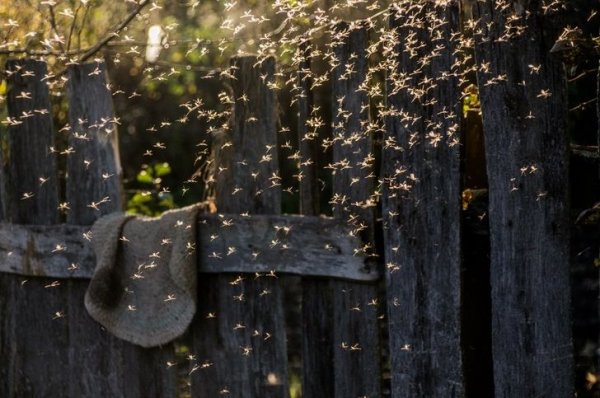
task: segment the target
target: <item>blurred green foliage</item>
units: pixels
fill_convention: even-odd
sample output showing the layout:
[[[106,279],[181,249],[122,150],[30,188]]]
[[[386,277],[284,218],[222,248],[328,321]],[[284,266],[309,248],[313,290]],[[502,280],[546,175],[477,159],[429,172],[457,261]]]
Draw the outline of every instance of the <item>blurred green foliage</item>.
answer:
[[[161,186],[163,178],[171,173],[171,168],[168,163],[163,162],[150,165],[144,165],[136,177],[136,181],[140,188],[131,190],[127,204],[127,212],[129,213],[150,216],[156,216],[166,210],[176,208],[173,196],[169,191]]]

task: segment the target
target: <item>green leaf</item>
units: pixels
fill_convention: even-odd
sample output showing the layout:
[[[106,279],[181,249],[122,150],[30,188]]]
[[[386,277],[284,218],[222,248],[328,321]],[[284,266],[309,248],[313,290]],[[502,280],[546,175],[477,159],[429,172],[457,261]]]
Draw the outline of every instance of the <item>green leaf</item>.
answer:
[[[130,203],[133,205],[137,205],[149,202],[152,199],[150,195],[145,195],[144,193],[140,193],[138,192],[130,199]]]
[[[141,183],[148,184],[152,184],[153,182],[153,176],[147,170],[143,170],[139,172],[137,176],[137,181]]]
[[[171,169],[170,165],[166,162],[162,163],[159,163],[154,166],[155,174],[156,177],[160,177],[171,173]]]

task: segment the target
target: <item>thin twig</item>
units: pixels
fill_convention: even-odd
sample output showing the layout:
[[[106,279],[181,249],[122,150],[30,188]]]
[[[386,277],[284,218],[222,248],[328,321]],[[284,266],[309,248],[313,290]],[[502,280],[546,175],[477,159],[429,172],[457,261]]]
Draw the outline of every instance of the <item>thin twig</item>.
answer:
[[[57,56],[69,56],[83,54],[91,50],[92,46],[81,49],[75,49],[64,52],[59,50],[37,50],[25,48],[5,49],[0,49],[0,55],[12,55],[23,54],[33,56],[46,56],[50,55]],[[125,40],[123,41],[113,41],[106,43],[105,47],[127,47],[132,46],[145,47],[149,45],[147,42]],[[177,41],[173,40],[168,43],[170,47],[173,47],[179,45],[183,46],[189,43],[195,43],[195,40],[185,40]],[[210,44],[213,41],[205,40],[204,43]]]
[[[571,154],[581,157],[591,159],[600,159],[600,154],[597,146],[589,146],[570,144]]]
[[[86,22],[86,20],[89,14],[90,8],[90,3],[88,3],[85,10],[81,23],[77,32],[77,49],[80,50],[81,48],[81,35]]]
[[[597,72],[597,70],[595,69],[589,69],[582,72],[578,75],[572,78],[568,79],[568,82],[571,83],[576,81],[588,75],[588,74]]]
[[[569,109],[570,112],[576,111],[582,109],[584,109],[589,105],[597,101],[597,98],[593,98],[589,100],[581,103],[578,105],[574,107]]]
[[[24,48],[15,48],[17,49],[0,50],[0,55],[10,55],[23,54],[31,56],[46,56],[51,55],[55,56],[66,55],[76,55],[81,53],[84,51],[70,50],[72,51],[50,50],[36,50]]]
[[[201,72],[209,74],[214,74],[222,72],[221,68],[201,66],[197,65],[184,64],[174,63],[160,60],[156,60],[158,61],[153,62],[154,65],[165,68],[179,68],[188,70],[192,71]]]
[[[122,30],[141,12],[144,7],[150,3],[150,0],[142,0],[138,5],[119,25],[93,46],[79,58],[78,62],[83,62],[88,59],[95,55],[99,50],[116,37],[117,37],[121,30]]]
[[[71,24],[67,41],[67,44],[66,51],[70,50],[71,41],[75,26],[77,21],[77,17],[82,5],[82,3],[80,2],[74,13],[72,24]]]
[[[64,52],[64,47],[61,41],[62,39],[57,27],[56,22],[56,20],[54,10],[54,6],[50,4],[49,6],[50,16],[50,21],[51,27],[56,36],[57,40],[56,40],[61,50]]]

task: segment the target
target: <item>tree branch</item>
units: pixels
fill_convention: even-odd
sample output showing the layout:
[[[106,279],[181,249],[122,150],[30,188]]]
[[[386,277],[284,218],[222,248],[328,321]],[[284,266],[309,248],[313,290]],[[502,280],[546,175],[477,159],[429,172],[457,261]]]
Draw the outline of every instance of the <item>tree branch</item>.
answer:
[[[61,50],[64,51],[64,47],[62,42],[60,41],[64,39],[64,37],[61,37],[56,24],[56,20],[55,16],[54,7],[51,3],[49,6],[50,19],[50,23],[52,30],[55,34],[57,39],[57,42]]]
[[[142,10],[145,6],[149,4],[150,0],[142,0],[134,10],[114,29],[109,33],[105,37],[99,41],[80,57],[78,61],[83,62],[91,57],[96,54],[99,50],[116,37],[118,36],[119,32],[125,28]]]

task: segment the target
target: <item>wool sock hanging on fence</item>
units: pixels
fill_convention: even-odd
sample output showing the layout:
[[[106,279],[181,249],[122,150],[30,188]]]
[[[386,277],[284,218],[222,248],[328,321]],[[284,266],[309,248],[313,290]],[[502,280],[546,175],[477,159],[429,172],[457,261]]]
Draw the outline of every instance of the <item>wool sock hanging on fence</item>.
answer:
[[[120,338],[144,347],[150,347],[165,344],[183,334],[192,320],[196,310],[197,264],[195,248],[196,236],[196,216],[201,206],[196,205],[167,212],[157,218],[136,217],[122,213],[112,213],[101,218],[92,226],[92,241],[96,257],[96,267],[85,297],[85,305],[88,313],[111,333]]]

